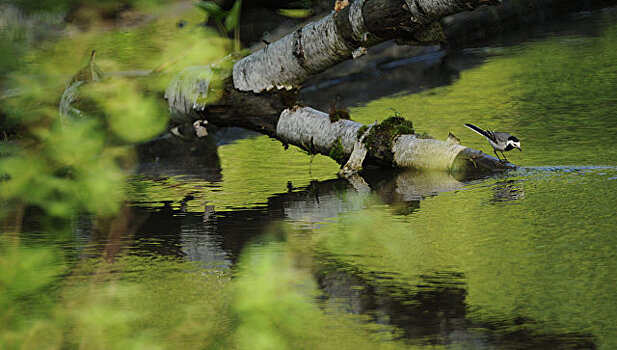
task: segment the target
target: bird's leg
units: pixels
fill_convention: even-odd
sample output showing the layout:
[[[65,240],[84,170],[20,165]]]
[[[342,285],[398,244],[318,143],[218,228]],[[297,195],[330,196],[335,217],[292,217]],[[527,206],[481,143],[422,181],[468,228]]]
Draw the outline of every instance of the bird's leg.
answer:
[[[502,152],[504,151],[500,151],[504,157],[505,161],[508,162],[509,162],[506,157],[504,153]]]
[[[497,157],[500,162],[501,160],[501,159],[498,154],[496,149],[494,149],[494,152]]]

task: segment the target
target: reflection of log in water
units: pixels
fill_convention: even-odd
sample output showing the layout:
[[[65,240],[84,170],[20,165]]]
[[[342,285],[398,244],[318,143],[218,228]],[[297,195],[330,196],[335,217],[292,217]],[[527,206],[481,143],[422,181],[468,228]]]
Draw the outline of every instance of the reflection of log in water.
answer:
[[[94,222],[90,217],[83,217],[73,225],[76,237],[87,241],[92,249],[85,252],[88,256],[101,255],[103,249],[112,249],[116,253],[127,247],[137,254],[143,253],[150,254],[187,257],[192,260],[210,262],[226,266],[236,261],[242,250],[249,242],[262,234],[274,222],[282,220],[299,224],[306,228],[317,227],[332,218],[338,217],[343,213],[362,209],[371,201],[376,200],[390,206],[394,215],[410,215],[420,207],[423,198],[462,188],[464,184],[445,172],[385,172],[375,169],[371,171],[365,171],[359,181],[364,182],[362,186],[344,179],[337,179],[314,183],[302,188],[295,188],[292,182],[288,184],[289,192],[272,195],[264,207],[217,211],[213,206],[206,206],[203,212],[189,212],[184,209],[194,198],[189,194],[177,204],[170,201],[159,203],[134,203],[129,211],[125,211],[115,220],[130,228],[131,235],[110,234],[114,219]],[[192,156],[177,159],[171,156],[168,163],[164,160],[145,168],[152,175],[165,178],[177,174],[186,174],[186,168],[182,167],[183,162],[193,162]],[[221,170],[212,164],[211,168],[193,169],[192,176],[184,177],[186,183],[183,187],[190,188],[191,180],[195,175],[202,184],[204,174],[209,181],[219,181]],[[38,227],[28,220],[24,224],[24,231],[35,231]],[[30,207],[24,217],[36,218]],[[515,188],[515,183],[508,183],[509,188]],[[198,151],[195,157],[201,157]],[[218,166],[218,158],[214,162]]]
[[[374,171],[365,173],[362,180],[371,192],[358,192],[353,184],[344,179],[338,179],[312,183],[302,189],[296,189],[289,183],[289,192],[277,194],[270,197],[265,207],[238,209],[230,211],[219,211],[208,205],[202,213],[187,212],[184,208],[194,198],[188,195],[179,203],[165,202],[161,204],[137,203],[133,207],[136,217],[147,217],[135,233],[132,249],[137,252],[152,253],[162,255],[183,256],[196,260],[226,265],[235,261],[246,244],[260,235],[274,222],[283,220],[301,224],[305,227],[315,227],[342,213],[362,209],[368,204],[366,200],[376,198],[381,202],[392,206],[398,214],[408,215],[419,208],[422,198],[443,192],[460,188],[463,184],[446,173],[425,173],[403,172],[399,173]]]
[[[274,222],[282,220],[299,224],[306,228],[317,227],[332,218],[339,217],[342,213],[363,209],[371,201],[376,200],[392,207],[394,215],[410,215],[419,208],[423,198],[462,188],[464,184],[445,172],[385,172],[377,170],[365,171],[359,181],[363,182],[362,186],[344,179],[338,179],[312,183],[304,188],[294,188],[293,183],[288,184],[289,192],[272,195],[264,207],[219,211],[207,205],[202,213],[186,212],[185,207],[194,199],[190,194],[177,204],[170,201],[159,203],[134,203],[129,213],[130,220],[120,215],[119,220],[134,233],[130,236],[118,237],[108,237],[108,229],[101,229],[101,222],[95,224],[88,218],[82,219],[83,223],[75,225],[78,236],[90,241],[92,246],[101,247],[114,241],[128,245],[136,253],[142,252],[150,254],[187,257],[193,260],[222,263],[226,265],[235,261],[246,244],[260,235]],[[199,151],[193,155],[189,153],[183,157],[170,156],[167,160],[159,159],[158,163],[144,169],[156,177],[166,177],[186,173],[183,163],[193,164],[194,158],[203,156]],[[203,175],[210,181],[220,181],[220,170],[217,157],[211,167],[192,169],[194,175],[184,178],[186,188],[190,188],[191,178],[196,175],[199,182],[203,183]],[[133,221],[140,221],[139,227],[134,227]]]
[[[419,285],[402,287],[387,282],[394,277],[376,272],[366,275],[332,257],[321,254],[316,257],[317,265],[316,278],[324,293],[323,304],[326,308],[367,315],[376,323],[391,325],[401,332],[401,336],[411,343],[457,345],[486,349],[517,348],[517,344],[526,344],[538,348],[553,346],[560,348],[595,348],[593,336],[586,334],[545,332],[532,320],[519,318],[492,320],[469,319],[466,301],[465,276],[455,271],[436,272],[422,277]],[[343,179],[315,182],[299,190],[289,185],[290,192],[273,195],[265,207],[219,212],[207,206],[202,213],[185,212],[186,203],[194,199],[188,196],[179,203],[165,202],[162,207],[155,208],[136,205],[132,207],[130,215],[118,221],[124,227],[136,227],[127,220],[133,217],[143,221],[130,238],[122,240],[115,236],[107,247],[112,248],[120,246],[116,242],[122,242],[136,254],[178,256],[205,262],[210,266],[226,268],[235,262],[244,246],[261,234],[274,221],[289,220],[297,223],[300,217],[309,225],[322,223],[325,219],[339,216],[342,212],[361,209],[365,204],[364,200],[345,201],[346,194],[356,193],[361,199],[370,197],[368,193],[358,193],[352,184]],[[419,208],[424,197],[459,188],[464,184],[446,174],[374,172],[365,174],[364,181],[381,201],[392,206],[408,208],[394,211],[407,214]]]
[[[466,303],[465,276],[459,272],[446,271],[420,276],[422,281],[418,285],[403,289],[389,285],[387,281],[390,277],[377,274],[364,278],[351,266],[342,266],[340,261],[323,256],[317,259],[328,266],[317,272],[317,279],[324,294],[322,302],[326,309],[333,309],[356,314],[368,315],[374,323],[392,325],[402,332],[401,337],[410,343],[452,346],[456,348],[487,349],[595,349],[594,337],[590,334],[580,333],[560,333],[542,330],[541,325],[533,320],[513,316],[509,319],[489,320],[472,320],[468,318],[468,307]]]

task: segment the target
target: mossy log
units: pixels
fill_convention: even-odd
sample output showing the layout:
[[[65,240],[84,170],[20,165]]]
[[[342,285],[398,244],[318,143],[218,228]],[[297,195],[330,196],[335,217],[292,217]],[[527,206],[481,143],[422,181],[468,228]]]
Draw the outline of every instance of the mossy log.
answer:
[[[370,128],[364,124],[345,119],[332,122],[329,114],[312,108],[296,106],[284,109],[278,116],[272,110],[270,114],[258,115],[245,114],[243,118],[228,118],[226,113],[208,113],[209,107],[204,110],[210,122],[217,125],[232,126],[241,125],[246,128],[263,133],[279,140],[284,144],[295,145],[312,154],[320,154],[331,157],[341,165],[345,164],[358,146],[359,139],[365,134],[362,144],[366,146],[366,156],[348,172],[357,171],[361,165],[428,170],[450,171],[473,176],[514,169],[514,164],[504,163],[493,157],[478,151],[457,144],[416,135],[409,127],[409,122],[399,117],[394,123],[383,122]],[[249,93],[240,93],[246,94],[263,102],[268,100]],[[215,111],[222,111],[226,108],[217,107]],[[384,129],[379,127],[385,125]]]
[[[280,140],[284,143],[295,145],[311,153],[318,153],[330,156],[340,163],[346,161],[357,147],[366,146],[346,169],[349,172],[357,171],[361,164],[424,170],[444,170],[475,174],[513,169],[514,165],[501,163],[497,159],[471,149],[437,140],[420,138],[400,120],[387,135],[379,135],[377,125],[359,145],[357,140],[363,135],[362,124],[345,119],[331,118],[328,114],[306,107],[295,106],[299,85],[309,77],[354,56],[364,48],[393,38],[409,43],[422,44],[429,38],[439,37],[428,32],[440,30],[436,22],[447,15],[472,9],[483,4],[499,3],[491,0],[357,0],[349,6],[330,14],[246,57],[234,64],[232,77],[225,82],[222,96],[217,102],[208,104],[192,112],[197,119],[207,119],[209,123],[221,126],[240,126],[263,133]]]
[[[497,171],[513,169],[514,165],[502,162],[495,158],[478,151],[457,144],[430,138],[419,137],[415,134],[401,134],[396,128],[405,123],[404,119],[400,118],[403,122],[388,125],[388,129],[380,132],[378,127],[372,127],[362,144],[366,146],[366,157],[363,163],[396,168],[405,168],[409,169],[453,172],[471,176]],[[333,151],[337,154],[335,160],[344,165],[358,145],[359,133],[364,125],[350,120],[342,120],[331,122],[328,114],[313,109],[309,107],[296,107],[282,112],[277,124],[275,137],[283,142],[295,145],[313,153],[317,153],[332,157]]]

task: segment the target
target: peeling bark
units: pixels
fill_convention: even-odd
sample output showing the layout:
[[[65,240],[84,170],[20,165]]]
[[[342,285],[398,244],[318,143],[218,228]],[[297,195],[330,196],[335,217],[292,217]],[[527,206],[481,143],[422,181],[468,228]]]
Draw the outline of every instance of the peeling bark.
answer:
[[[364,161],[368,152],[368,150],[364,142],[367,136],[372,129],[372,128],[376,123],[369,126],[366,131],[362,134],[354,144],[354,148],[349,158],[339,173],[339,175],[348,177],[356,173],[361,170]]]

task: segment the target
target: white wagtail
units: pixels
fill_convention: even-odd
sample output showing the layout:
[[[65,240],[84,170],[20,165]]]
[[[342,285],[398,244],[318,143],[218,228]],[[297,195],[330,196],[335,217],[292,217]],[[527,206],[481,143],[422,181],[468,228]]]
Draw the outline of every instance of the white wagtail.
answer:
[[[495,153],[498,159],[501,160],[496,151],[500,151],[504,158],[507,163],[507,159],[505,156],[504,151],[509,151],[515,148],[522,152],[520,146],[520,142],[518,138],[508,133],[502,132],[495,132],[487,130],[483,130],[476,126],[471,124],[464,124],[470,129],[485,137],[494,150]]]

